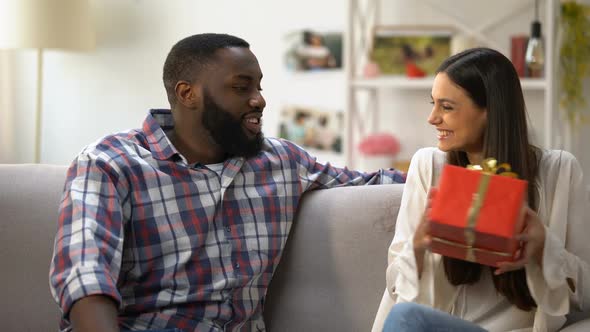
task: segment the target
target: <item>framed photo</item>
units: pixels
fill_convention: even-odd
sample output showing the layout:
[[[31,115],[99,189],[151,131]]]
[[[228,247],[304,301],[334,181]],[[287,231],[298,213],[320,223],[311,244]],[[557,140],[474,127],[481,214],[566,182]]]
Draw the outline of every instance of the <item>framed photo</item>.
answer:
[[[380,73],[386,75],[404,75],[410,77],[421,77],[434,75],[437,68],[443,60],[450,56],[451,52],[451,40],[453,32],[452,27],[438,26],[425,27],[419,26],[377,26],[374,30],[370,58],[379,68]]]
[[[314,149],[334,152],[338,153],[342,152],[342,128],[344,127],[343,118],[343,113],[335,110],[326,110],[309,107],[292,105],[288,105],[282,108],[280,116],[280,126],[279,135],[280,137],[291,141],[301,146]]]
[[[342,32],[319,32],[314,30],[306,29],[305,30],[297,31],[291,33],[286,36],[288,44],[288,48],[286,52],[286,64],[288,69],[296,71],[311,71],[333,69],[342,69]]]

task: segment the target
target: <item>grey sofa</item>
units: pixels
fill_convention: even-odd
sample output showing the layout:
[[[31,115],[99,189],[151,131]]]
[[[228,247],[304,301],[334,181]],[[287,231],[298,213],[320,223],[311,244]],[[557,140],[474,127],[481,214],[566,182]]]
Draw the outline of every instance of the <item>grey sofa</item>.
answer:
[[[265,304],[265,318],[269,331],[370,331],[375,314],[384,289],[385,280],[386,250],[393,236],[395,220],[399,206],[403,185],[388,185],[336,189],[312,192],[305,196],[283,257],[271,284]],[[48,271],[57,221],[57,209],[65,178],[66,167],[45,165],[0,165],[0,285],[2,292],[0,298],[0,330],[6,332],[57,331],[59,312],[49,293],[48,282]],[[590,321],[584,321],[563,331],[590,331]]]

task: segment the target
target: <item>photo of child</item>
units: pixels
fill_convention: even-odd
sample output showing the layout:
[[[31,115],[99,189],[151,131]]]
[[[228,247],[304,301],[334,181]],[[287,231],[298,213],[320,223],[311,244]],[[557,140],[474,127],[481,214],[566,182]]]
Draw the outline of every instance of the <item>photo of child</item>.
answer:
[[[384,27],[376,29],[373,40],[373,46],[371,54],[371,60],[378,65],[381,74],[392,75],[404,75],[408,77],[421,77],[433,75],[439,63],[450,55],[451,32],[446,30],[438,30],[428,31],[420,29],[401,29]]]
[[[286,106],[281,113],[280,129],[279,136],[304,147],[336,152],[342,152],[342,137],[341,128],[343,128],[343,116],[342,112],[328,111],[319,110],[314,108],[295,106]]]
[[[342,33],[322,33],[307,29],[289,34],[287,37],[289,45],[286,56],[287,67],[292,70],[299,71],[307,71],[333,69],[337,69],[342,67]]]

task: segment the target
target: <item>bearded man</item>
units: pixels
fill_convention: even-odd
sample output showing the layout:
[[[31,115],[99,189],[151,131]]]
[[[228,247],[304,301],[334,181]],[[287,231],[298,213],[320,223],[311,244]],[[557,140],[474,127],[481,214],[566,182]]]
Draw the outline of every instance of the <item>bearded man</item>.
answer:
[[[163,79],[171,110],[150,110],[141,128],[104,137],[81,152],[69,168],[59,215],[59,221],[50,273],[51,290],[63,313],[61,329],[67,331],[251,331],[265,330],[262,315],[266,291],[284,248],[300,198],[307,191],[341,186],[403,182],[404,174],[394,170],[363,173],[319,163],[305,151],[289,141],[263,137],[262,118],[266,103],[261,93],[262,71],[247,42],[237,37],[223,34],[200,34],[185,38],[172,47],[164,64]]]

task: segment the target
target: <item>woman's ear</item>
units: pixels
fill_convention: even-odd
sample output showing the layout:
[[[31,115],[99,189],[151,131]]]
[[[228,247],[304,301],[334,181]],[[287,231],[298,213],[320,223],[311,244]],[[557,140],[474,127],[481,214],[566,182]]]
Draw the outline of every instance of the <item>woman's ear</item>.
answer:
[[[482,108],[478,108],[477,110],[479,114],[477,115],[478,121],[482,121],[487,127],[488,117],[488,111],[486,107],[480,107]]]
[[[186,81],[178,81],[175,87],[175,91],[177,102],[181,104],[185,107],[191,109],[197,108],[201,103],[202,95],[201,91],[202,91],[200,84],[196,83],[191,84],[190,82]]]

